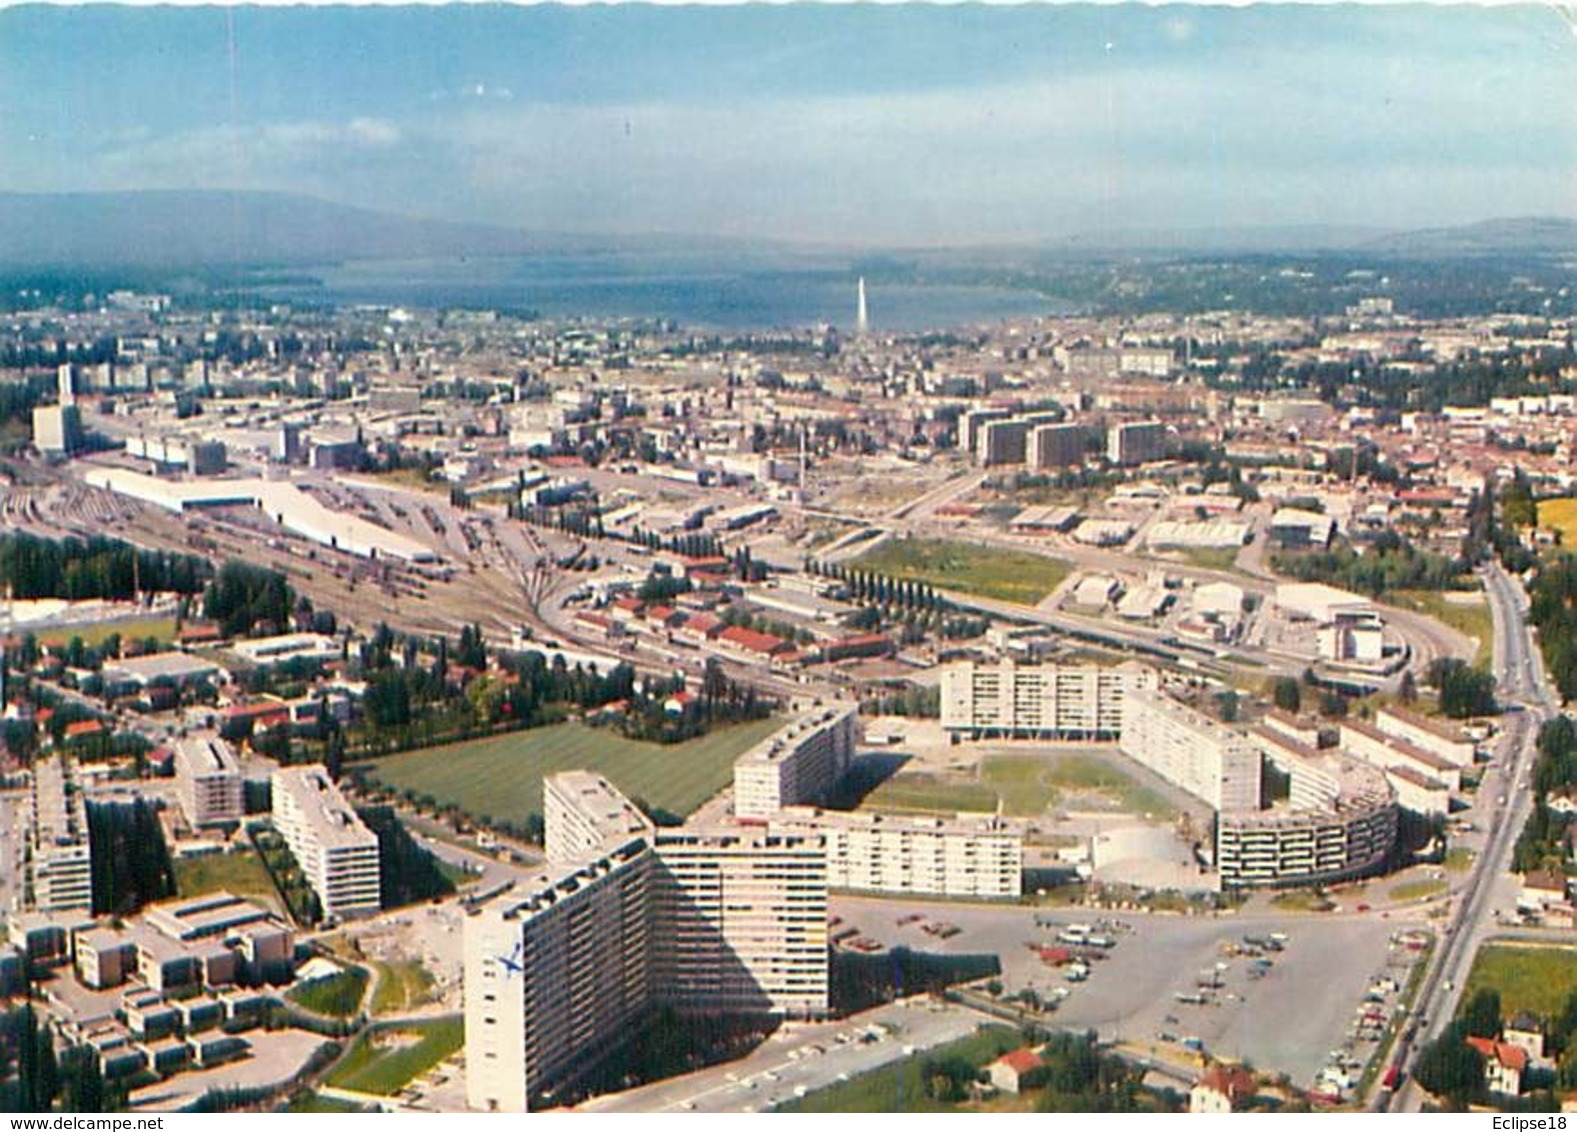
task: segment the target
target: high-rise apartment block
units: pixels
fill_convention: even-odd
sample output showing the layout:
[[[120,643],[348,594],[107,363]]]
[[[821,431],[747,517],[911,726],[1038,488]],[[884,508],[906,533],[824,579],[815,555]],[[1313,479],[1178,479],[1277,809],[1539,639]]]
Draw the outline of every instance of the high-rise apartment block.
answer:
[[[64,754],[34,762],[29,807],[27,881],[31,907],[43,913],[91,912],[93,904],[93,880],[92,857],[85,799],[68,756]]]
[[[1244,734],[1208,717],[1157,689],[1133,690],[1124,697],[1120,751],[1218,811],[1259,809],[1261,800],[1261,752]]]
[[[822,802],[847,771],[856,743],[857,711],[852,705],[836,705],[814,709],[755,745],[737,760],[734,767],[734,813],[741,818],[769,818],[788,805]]]
[[[180,804],[189,824],[195,828],[239,822],[244,814],[243,781],[234,751],[226,741],[214,736],[194,736],[181,739],[174,746],[174,766]]]
[[[1120,423],[1111,426],[1108,435],[1108,458],[1111,463],[1121,466],[1133,466],[1160,460],[1165,454],[1165,426],[1158,421]]]
[[[465,924],[465,984],[468,1103],[480,1110],[526,1111],[576,1079],[624,1040],[648,1009],[666,1006],[696,1014],[824,1015],[828,1006],[827,861],[821,835],[752,827],[657,829],[605,779],[574,770],[548,779],[544,790],[550,867],[478,910]]]
[[[281,768],[273,774],[272,785],[274,823],[320,903],[325,918],[340,919],[377,911],[380,906],[380,867],[378,839],[360,819],[321,764]]]

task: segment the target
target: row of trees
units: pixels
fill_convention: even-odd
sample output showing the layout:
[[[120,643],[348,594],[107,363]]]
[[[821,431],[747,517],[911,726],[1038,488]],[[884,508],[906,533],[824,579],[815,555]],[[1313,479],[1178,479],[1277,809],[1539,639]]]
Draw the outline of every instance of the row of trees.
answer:
[[[138,800],[130,803],[88,803],[87,812],[92,857],[94,913],[104,915],[124,915],[134,912],[145,904],[176,895],[174,871],[156,812],[146,801]]]
[[[140,550],[125,542],[97,536],[84,540],[75,538],[55,540],[20,532],[0,534],[0,586],[9,586],[13,596],[23,599],[56,598],[71,600],[98,599],[129,600],[141,592],[171,592],[194,594],[201,592],[211,572],[205,560],[189,555]]]
[[[1563,713],[1542,726],[1538,739],[1538,755],[1533,773],[1535,804],[1514,849],[1513,870],[1523,872],[1543,868],[1563,869],[1565,856],[1564,845],[1565,835],[1571,820],[1569,816],[1549,808],[1547,802],[1550,791],[1577,784],[1577,725]]]
[[[826,563],[810,558],[806,564],[809,573],[843,582],[852,600],[863,605],[875,605],[908,612],[940,612],[949,607],[946,602],[930,584],[906,579],[896,579],[883,574],[851,568],[841,563]]]

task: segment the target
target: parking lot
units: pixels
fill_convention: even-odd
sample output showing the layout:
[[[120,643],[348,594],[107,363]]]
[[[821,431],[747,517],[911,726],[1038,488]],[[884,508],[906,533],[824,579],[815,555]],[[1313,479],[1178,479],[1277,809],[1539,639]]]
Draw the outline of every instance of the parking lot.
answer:
[[[862,936],[888,946],[957,954],[988,952],[1000,955],[1005,996],[1030,988],[1044,1000],[1063,1000],[1047,1021],[1063,1027],[1095,1029],[1103,1039],[1156,1047],[1178,1046],[1191,1037],[1214,1055],[1246,1059],[1262,1070],[1287,1072],[1296,1084],[1311,1085],[1329,1060],[1329,1052],[1348,1040],[1357,1008],[1378,978],[1393,974],[1402,984],[1414,953],[1390,945],[1395,924],[1370,916],[1312,916],[1257,913],[1200,917],[1000,906],[834,897],[832,911]],[[1040,947],[1057,947],[1059,931],[1081,923],[1113,939],[1110,949],[1092,949],[1087,978],[1072,982],[1067,969],[1043,962]],[[1242,949],[1244,935],[1257,936],[1285,935],[1280,951],[1229,955],[1227,948]],[[941,921],[961,929],[946,939],[922,929]],[[899,924],[918,912],[922,919]],[[1206,1000],[1185,1002],[1178,995]]]

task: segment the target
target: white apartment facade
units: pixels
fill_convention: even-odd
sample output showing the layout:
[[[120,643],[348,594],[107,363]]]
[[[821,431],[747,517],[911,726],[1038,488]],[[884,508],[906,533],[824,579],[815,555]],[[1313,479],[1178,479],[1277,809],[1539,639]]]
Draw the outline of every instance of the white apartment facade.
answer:
[[[44,913],[91,912],[93,903],[92,857],[85,799],[67,754],[34,762],[29,805],[27,880],[31,908]]]
[[[272,783],[274,823],[317,896],[325,917],[341,919],[378,911],[380,904],[380,868],[378,839],[359,818],[321,764],[286,767],[274,772]]]
[[[1259,749],[1244,735],[1184,705],[1158,689],[1131,690],[1124,698],[1120,751],[1218,811],[1259,809],[1261,800],[1261,755]]]
[[[853,705],[842,704],[820,707],[806,713],[741,755],[734,765],[734,814],[744,819],[763,819],[772,817],[785,806],[821,802],[848,769],[856,745],[857,711]]]
[[[242,776],[233,750],[227,742],[215,736],[197,736],[180,739],[174,746],[174,765],[180,803],[190,825],[195,828],[239,822],[244,815],[244,796]]]
[[[997,819],[943,819],[854,812],[830,812],[807,807],[788,808],[772,826],[775,831],[819,834],[825,841],[828,888],[885,894],[1000,899],[1016,899],[1022,892],[1023,862],[1023,834]]]
[[[941,723],[945,729],[975,737],[1013,737],[1051,739],[1111,739],[1122,731],[1124,698],[1133,691],[1158,689],[1160,680],[1155,669],[1133,662],[1113,666],[1038,664],[1021,664],[1009,659],[992,664],[960,663],[944,669],[941,680]]]

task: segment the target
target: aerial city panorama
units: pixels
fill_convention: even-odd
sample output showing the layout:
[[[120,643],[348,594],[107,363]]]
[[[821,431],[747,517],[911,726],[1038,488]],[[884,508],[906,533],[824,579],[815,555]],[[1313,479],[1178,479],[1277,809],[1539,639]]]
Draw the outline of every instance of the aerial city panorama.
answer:
[[[0,6],[0,1109],[14,1113],[1020,1113],[1549,1112],[1577,1109],[1577,567],[1577,147],[1577,11],[1570,5],[1044,5]]]

